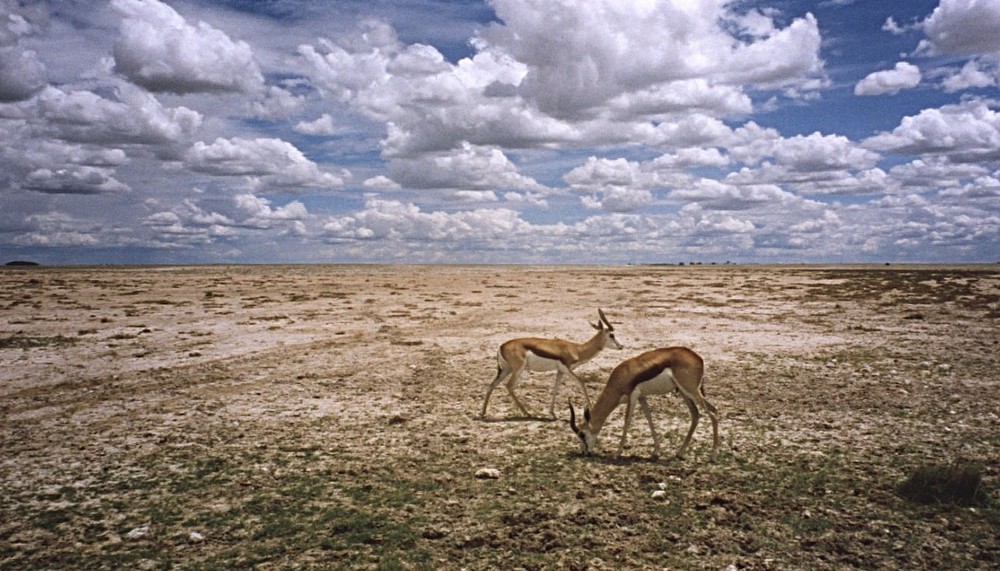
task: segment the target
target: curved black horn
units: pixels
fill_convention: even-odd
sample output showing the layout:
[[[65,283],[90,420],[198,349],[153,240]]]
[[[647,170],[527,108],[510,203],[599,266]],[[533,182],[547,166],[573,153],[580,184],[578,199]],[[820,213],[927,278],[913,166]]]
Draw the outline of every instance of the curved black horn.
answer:
[[[575,433],[579,433],[579,430],[576,424],[575,417],[575,411],[570,401],[568,401],[569,406],[570,410],[570,426]]]
[[[606,317],[602,309],[599,308],[598,310],[600,318],[607,327],[609,331],[613,331],[613,327]]]

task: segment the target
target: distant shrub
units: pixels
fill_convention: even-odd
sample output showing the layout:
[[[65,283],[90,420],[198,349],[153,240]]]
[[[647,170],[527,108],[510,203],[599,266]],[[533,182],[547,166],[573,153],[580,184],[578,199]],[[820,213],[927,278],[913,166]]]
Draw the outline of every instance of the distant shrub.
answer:
[[[983,465],[976,462],[960,461],[952,464],[942,465],[925,465],[915,468],[906,480],[899,487],[899,494],[904,498],[921,504],[948,503],[968,506],[985,503],[986,493],[982,486]]]

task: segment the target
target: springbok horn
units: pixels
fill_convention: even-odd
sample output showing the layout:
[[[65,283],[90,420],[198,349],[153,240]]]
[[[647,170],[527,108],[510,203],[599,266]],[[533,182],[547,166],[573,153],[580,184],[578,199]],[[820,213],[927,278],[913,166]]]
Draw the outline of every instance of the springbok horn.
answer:
[[[576,424],[575,419],[575,412],[571,402],[568,401],[569,406],[571,415],[570,416],[570,426],[575,433],[579,433],[579,430]]]
[[[613,327],[612,325],[608,320],[601,309],[599,307],[598,312],[599,310],[599,315],[601,319],[607,327],[609,331],[613,331]]]

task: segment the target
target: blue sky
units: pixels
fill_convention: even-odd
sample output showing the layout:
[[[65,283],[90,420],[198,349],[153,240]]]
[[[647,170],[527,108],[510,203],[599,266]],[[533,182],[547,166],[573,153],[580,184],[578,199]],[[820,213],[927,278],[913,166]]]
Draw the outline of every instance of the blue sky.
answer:
[[[0,0],[0,262],[25,258],[47,264],[413,262],[429,263],[994,262],[1000,260],[1000,38],[1000,3],[995,0],[805,1],[648,0],[641,2],[524,0],[375,2],[113,0],[109,2]]]

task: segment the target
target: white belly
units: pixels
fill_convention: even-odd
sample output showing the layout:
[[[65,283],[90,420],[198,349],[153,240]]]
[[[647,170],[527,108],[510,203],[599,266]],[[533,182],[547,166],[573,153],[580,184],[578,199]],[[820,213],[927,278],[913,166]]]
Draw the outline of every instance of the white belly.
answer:
[[[547,372],[557,370],[560,363],[556,360],[538,356],[530,351],[526,352],[525,368],[531,372]]]
[[[652,395],[658,395],[672,393],[677,390],[673,374],[671,369],[667,368],[657,376],[639,384],[633,392],[637,398]]]

